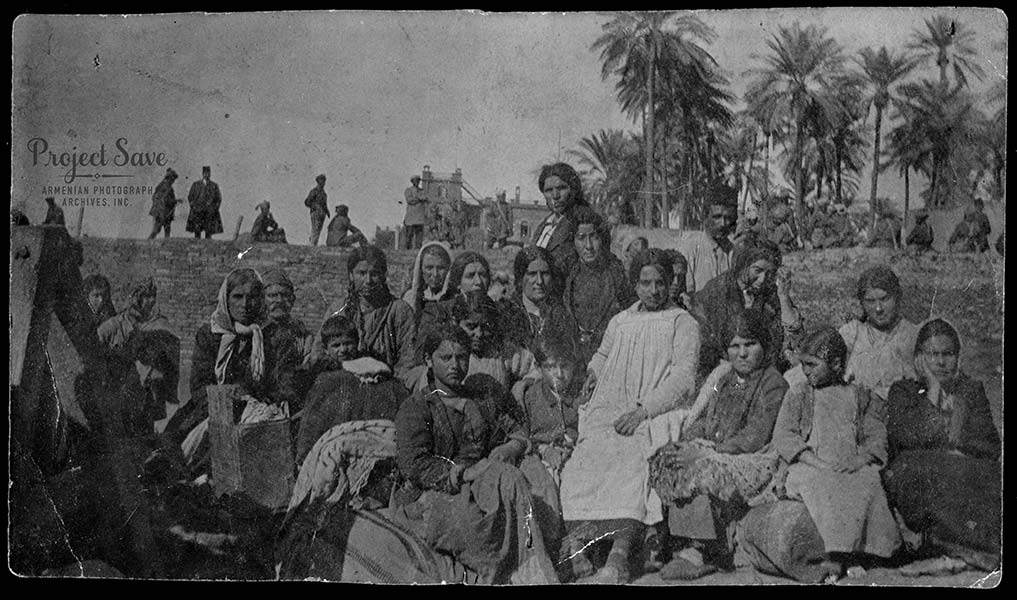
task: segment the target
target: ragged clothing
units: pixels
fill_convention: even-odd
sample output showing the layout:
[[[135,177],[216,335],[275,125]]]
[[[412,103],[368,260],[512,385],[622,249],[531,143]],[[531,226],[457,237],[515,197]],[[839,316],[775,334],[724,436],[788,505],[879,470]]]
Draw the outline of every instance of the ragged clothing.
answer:
[[[880,478],[880,470],[886,463],[886,430],[883,420],[881,399],[853,385],[834,385],[816,390],[807,385],[793,388],[785,398],[774,432],[774,446],[790,464],[785,482],[787,496],[804,502],[823,539],[827,552],[862,552],[883,557],[890,557],[901,543],[901,537],[887,501]],[[850,473],[838,473],[829,468],[819,468],[799,462],[797,457],[805,450],[811,450],[818,458],[831,466],[856,456],[868,456],[870,464]]]

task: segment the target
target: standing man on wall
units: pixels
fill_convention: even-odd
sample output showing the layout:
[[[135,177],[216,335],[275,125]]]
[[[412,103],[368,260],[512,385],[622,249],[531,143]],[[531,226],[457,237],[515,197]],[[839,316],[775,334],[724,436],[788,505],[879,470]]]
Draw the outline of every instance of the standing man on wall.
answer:
[[[325,174],[321,174],[316,177],[317,186],[311,190],[304,203],[310,210],[311,225],[310,242],[311,246],[316,246],[318,242],[322,228],[326,219],[330,214],[327,205],[327,195],[324,189],[326,178]]]
[[[173,184],[178,177],[177,173],[169,167],[164,178],[157,186],[153,195],[150,214],[154,219],[153,229],[148,238],[153,240],[162,229],[165,238],[169,238],[171,234],[171,224],[174,218],[176,203],[183,201],[176,199]]]
[[[405,190],[406,212],[404,220],[404,249],[419,249],[423,241],[423,231],[428,201],[426,194],[419,186],[420,177],[415,175],[410,180],[412,185]]]
[[[193,183],[188,196],[190,207],[186,230],[194,233],[195,239],[199,239],[203,230],[207,240],[214,234],[223,233],[223,227],[219,210],[222,198],[218,185],[210,179],[210,166],[202,166],[202,179]]]

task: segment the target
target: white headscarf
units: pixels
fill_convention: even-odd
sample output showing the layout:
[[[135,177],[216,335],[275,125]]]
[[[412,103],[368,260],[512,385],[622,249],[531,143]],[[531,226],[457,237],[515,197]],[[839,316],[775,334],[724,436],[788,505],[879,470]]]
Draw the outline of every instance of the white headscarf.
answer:
[[[228,304],[228,281],[233,274],[242,269],[234,269],[224,279],[220,287],[217,305],[210,317],[210,325],[212,333],[222,334],[215,365],[216,382],[221,385],[225,383],[227,365],[235,349],[238,336],[251,336],[252,346],[250,362],[251,373],[254,381],[260,381],[264,374],[265,361],[263,335],[260,326],[255,323],[246,326],[234,320],[229,313]],[[262,282],[261,276],[253,269],[246,268],[253,272],[258,281]]]
[[[438,246],[444,250],[449,258],[451,267],[452,252],[447,244],[437,241],[431,241],[422,245],[415,259],[410,288],[403,296],[403,300],[413,308],[415,312],[420,312],[423,301],[432,301],[441,299],[447,292],[449,284],[449,277],[450,269],[446,273],[442,288],[437,294],[433,293],[424,282],[422,270],[422,259],[427,249],[432,246]]]

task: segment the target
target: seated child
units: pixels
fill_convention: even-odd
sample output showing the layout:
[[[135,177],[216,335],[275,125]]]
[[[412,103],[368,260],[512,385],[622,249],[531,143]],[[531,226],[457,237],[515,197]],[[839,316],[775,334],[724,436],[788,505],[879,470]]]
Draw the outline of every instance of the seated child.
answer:
[[[800,360],[808,383],[791,388],[786,395],[778,415],[773,434],[774,447],[789,464],[785,484],[787,497],[804,503],[824,543],[831,574],[839,576],[846,560],[856,560],[851,554],[862,553],[887,558],[895,552],[901,543],[901,538],[881,483],[880,472],[887,460],[887,436],[880,397],[844,380],[847,350],[844,340],[835,329],[827,327],[814,332],[805,340]]]
[[[321,435],[337,424],[352,421],[382,419],[395,420],[398,408],[409,392],[392,375],[391,369],[382,362],[370,357],[358,357],[358,333],[354,322],[341,315],[332,315],[321,327],[321,337],[325,351],[323,356],[310,367],[308,378],[315,382],[308,393],[300,418],[295,457],[299,465]]]
[[[543,347],[539,362],[543,378],[527,387],[523,395],[522,407],[533,453],[538,456],[553,479],[556,485],[560,485],[560,474],[565,462],[569,457],[578,437],[578,412],[579,396],[578,381],[574,376],[576,364],[576,350],[567,340],[549,339]]]

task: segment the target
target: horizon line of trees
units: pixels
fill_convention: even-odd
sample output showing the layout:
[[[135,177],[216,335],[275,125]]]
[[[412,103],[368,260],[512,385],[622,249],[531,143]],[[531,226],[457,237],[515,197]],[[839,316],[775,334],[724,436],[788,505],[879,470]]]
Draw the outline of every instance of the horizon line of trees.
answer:
[[[893,168],[905,181],[904,218],[907,223],[913,173],[926,177],[929,186],[919,193],[928,208],[948,208],[968,203],[976,195],[995,202],[1005,199],[1006,139],[1006,79],[995,81],[984,96],[989,115],[977,106],[969,82],[986,77],[973,44],[975,33],[959,21],[942,14],[926,19],[901,48],[867,47],[852,55],[823,27],[796,21],[769,36],[766,53],[751,55],[756,65],[740,74],[749,79],[741,111],[732,108],[737,99],[729,90],[731,80],[704,46],[718,39],[715,31],[695,16],[670,12],[611,12],[591,50],[599,53],[603,80],[615,80],[616,97],[623,112],[642,128],[639,133],[605,129],[583,138],[568,154],[577,161],[591,202],[600,210],[644,227],[699,226],[705,214],[704,200],[712,186],[722,182],[737,189],[740,206],[744,209],[750,198],[764,216],[775,203],[790,201],[801,232],[807,224],[806,199],[852,204],[859,192],[865,167],[872,165],[868,199],[872,222],[889,203],[878,195],[879,175]],[[1005,51],[1005,41],[993,43],[993,49]]]

